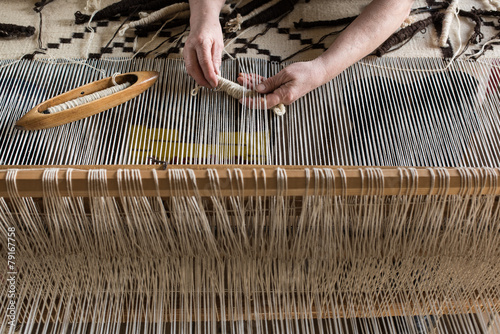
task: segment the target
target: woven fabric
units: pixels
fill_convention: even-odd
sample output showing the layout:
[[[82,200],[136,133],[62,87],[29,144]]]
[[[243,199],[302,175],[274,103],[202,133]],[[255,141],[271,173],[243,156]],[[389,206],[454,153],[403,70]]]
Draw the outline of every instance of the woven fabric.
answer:
[[[41,43],[44,53],[35,56],[42,58],[65,58],[131,57],[147,43],[151,42],[136,56],[159,57],[181,57],[183,44],[189,32],[186,26],[164,29],[151,41],[156,32],[140,33],[131,28],[124,36],[113,37],[119,26],[127,18],[121,17],[89,23],[95,32],[93,35],[87,24],[75,25],[74,15],[76,11],[91,14],[85,11],[86,1],[78,0],[56,0],[46,5],[42,12],[42,23]],[[359,14],[370,0],[313,0],[306,2],[301,0],[290,13],[285,16],[267,23],[254,26],[234,34],[225,34],[227,49],[224,57],[256,57],[274,61],[311,59],[320,54],[334,41],[336,36],[322,37],[339,29],[343,27],[327,27],[304,29],[296,29],[293,23],[301,20],[311,22],[322,20],[332,20]],[[36,31],[34,36],[20,39],[2,39],[0,45],[0,59],[18,59],[39,49],[39,33],[40,15],[33,10],[34,2],[29,1],[7,0],[2,2],[3,8],[0,14],[0,23],[11,23],[34,26]],[[450,35],[451,47],[446,51],[437,46],[438,35],[433,25],[420,32],[409,42],[397,50],[387,55],[397,57],[438,57],[455,53],[460,44],[464,45],[473,31],[473,21],[462,17],[460,27],[454,18]],[[484,37],[479,44],[470,46],[465,55],[479,51],[483,44],[493,38],[499,31],[494,27],[499,25],[497,18],[491,17],[491,26],[482,26]],[[487,6],[488,0],[461,0],[459,8],[465,10],[474,8],[492,9]],[[499,57],[500,47],[494,47],[484,54],[489,57]],[[413,8],[426,7],[428,1],[416,0]],[[117,0],[102,0],[101,7],[107,6]],[[423,13],[412,18],[417,20],[428,17],[429,13]]]

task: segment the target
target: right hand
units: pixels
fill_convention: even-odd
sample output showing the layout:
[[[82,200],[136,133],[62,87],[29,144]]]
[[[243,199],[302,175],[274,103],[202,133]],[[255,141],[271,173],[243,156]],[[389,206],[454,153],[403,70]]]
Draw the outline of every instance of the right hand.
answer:
[[[209,88],[216,88],[218,83],[217,76],[220,72],[222,53],[224,47],[222,29],[219,22],[218,17],[210,18],[205,17],[191,25],[191,31],[185,43],[183,55],[187,72],[200,85]]]

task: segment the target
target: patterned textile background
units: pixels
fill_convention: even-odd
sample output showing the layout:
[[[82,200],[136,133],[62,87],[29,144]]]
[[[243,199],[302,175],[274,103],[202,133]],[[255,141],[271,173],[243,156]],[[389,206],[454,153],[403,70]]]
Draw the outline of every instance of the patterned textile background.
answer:
[[[153,25],[150,31],[130,29],[123,36],[117,35],[113,37],[121,23],[130,15],[116,16],[110,19],[94,21],[89,24],[75,24],[75,12],[92,13],[85,0],[47,0],[40,14],[34,11],[35,1],[3,0],[0,15],[0,23],[34,26],[35,32],[31,37],[13,38],[0,38],[0,59],[18,59],[22,57],[55,58],[142,57],[181,57],[183,44],[189,32],[189,27],[182,21],[178,27],[169,27],[169,23],[161,30],[161,24]],[[301,20],[311,22],[326,20],[333,20],[358,15],[370,0],[301,0],[287,14],[263,24],[255,25],[237,32],[225,34],[226,52],[225,57],[258,57],[273,61],[310,59],[318,55],[330,45],[335,38],[335,32],[341,30],[345,25],[301,29],[295,28],[294,23]],[[396,45],[396,50],[387,54],[388,56],[409,57],[420,56],[449,57],[460,51],[462,58],[477,52],[487,43],[497,38],[500,26],[497,9],[490,4],[490,0],[461,0],[458,7],[462,12],[475,13],[481,21],[459,14],[460,20],[453,19],[451,29],[449,46],[444,48],[438,47],[438,40],[441,29],[441,21],[435,21],[425,28],[419,30],[410,41]],[[428,18],[441,6],[447,2],[436,2],[432,0],[417,0],[414,4],[414,13],[407,19],[412,22]],[[493,42],[485,46],[484,57],[497,57],[500,53],[500,47],[495,47]],[[480,33],[462,54],[463,49],[472,35],[476,24],[480,26]],[[94,1],[102,8],[118,0]],[[240,1],[231,5],[239,8],[249,1]],[[138,19],[138,13],[134,13],[128,20]],[[40,17],[42,17],[42,29],[40,34]],[[481,12],[476,10],[494,10],[490,12]],[[96,32],[93,34],[89,26]]]

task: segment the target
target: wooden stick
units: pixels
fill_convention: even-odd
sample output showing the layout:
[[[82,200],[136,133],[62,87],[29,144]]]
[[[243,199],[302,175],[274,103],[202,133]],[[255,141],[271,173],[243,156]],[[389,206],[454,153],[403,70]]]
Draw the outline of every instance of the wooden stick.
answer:
[[[69,123],[91,116],[119,105],[137,96],[150,87],[155,83],[160,73],[152,71],[142,71],[140,72],[132,72],[116,76],[115,81],[118,85],[129,81],[132,85],[114,94],[106,96],[94,101],[87,103],[52,114],[43,114],[49,108],[111,87],[114,85],[112,77],[107,78],[87,84],[52,98],[38,105],[32,109],[16,122],[15,129],[22,130],[36,130],[45,129]]]
[[[198,192],[201,196],[213,196],[208,169],[215,169],[218,174],[222,196],[277,196],[278,167],[287,174],[287,196],[297,196],[312,195],[316,194],[313,168],[330,168],[333,172],[336,187],[334,195],[341,195],[343,191],[342,183],[345,179],[346,186],[345,195],[396,195],[400,194],[431,195],[443,194],[444,182],[439,182],[438,169],[412,168],[419,183],[414,183],[409,175],[396,167],[377,167],[383,177],[383,191],[379,192],[369,189],[368,173],[375,170],[373,167],[301,166],[288,166],[284,167],[255,165],[175,165],[168,169],[186,170],[191,169],[196,177]],[[110,196],[120,196],[118,185],[118,170],[123,169],[138,169],[142,180],[143,195],[150,196],[172,197],[173,193],[168,170],[156,170],[159,181],[159,190],[156,189],[152,170],[158,168],[158,165],[126,165],[122,166],[29,166],[0,166],[0,196],[9,197],[6,180],[7,169],[19,168],[16,177],[19,197],[43,198],[42,174],[46,168],[59,168],[58,181],[60,196],[69,196],[66,178],[68,168],[75,168],[72,172],[71,179],[74,196],[89,197],[88,173],[92,169],[107,169],[106,180]],[[495,183],[485,170],[480,168],[471,168],[467,170],[477,172],[477,184],[466,185],[463,171],[458,168],[442,168],[449,176],[448,195],[485,194],[500,195],[500,185]],[[235,169],[240,169],[244,187],[241,193],[238,193],[238,184]],[[306,189],[306,169],[310,174],[310,181],[308,189]],[[495,178],[499,177],[500,169],[491,170]],[[195,195],[194,189],[189,189],[188,196]],[[324,190],[319,189],[319,194],[324,194]]]

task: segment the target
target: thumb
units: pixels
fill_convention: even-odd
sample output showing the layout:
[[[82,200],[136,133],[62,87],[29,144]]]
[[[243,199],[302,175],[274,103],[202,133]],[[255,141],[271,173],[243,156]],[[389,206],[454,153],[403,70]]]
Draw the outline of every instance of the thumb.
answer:
[[[267,79],[262,82],[256,87],[256,91],[263,94],[270,93],[274,91],[279,87],[282,85],[282,78],[283,76],[281,72],[274,76]]]

